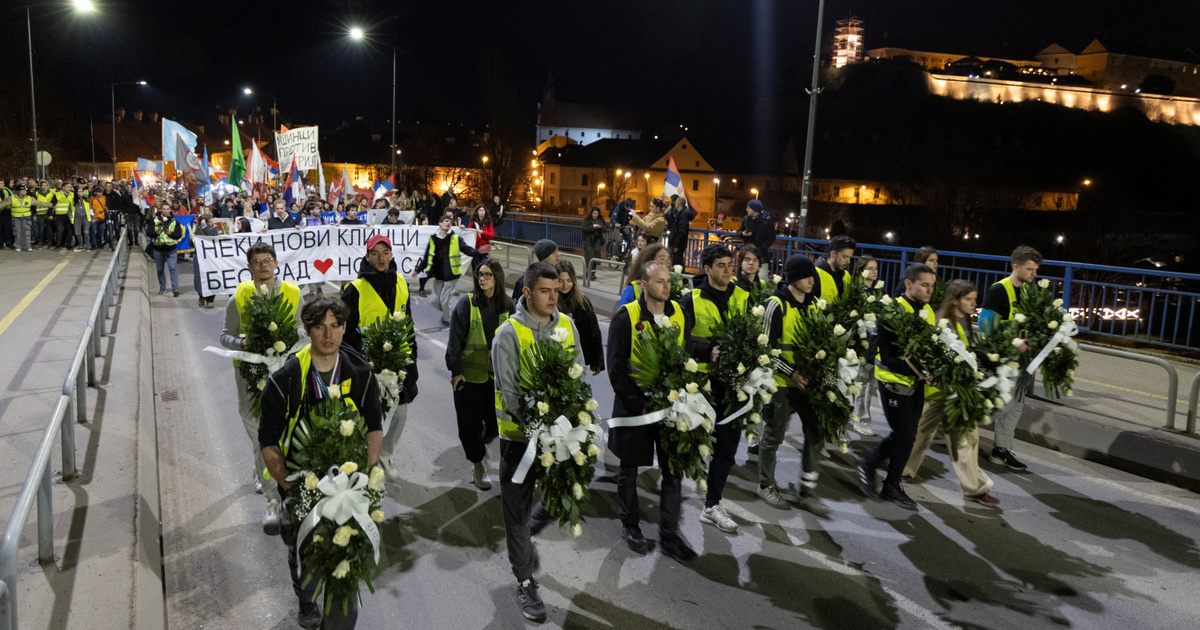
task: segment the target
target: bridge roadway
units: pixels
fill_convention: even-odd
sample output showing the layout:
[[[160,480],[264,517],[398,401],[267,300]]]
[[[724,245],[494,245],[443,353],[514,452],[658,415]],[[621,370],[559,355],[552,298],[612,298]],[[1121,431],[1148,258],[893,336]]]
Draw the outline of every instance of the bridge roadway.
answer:
[[[985,467],[996,481],[1000,510],[963,504],[944,447],[935,447],[919,481],[908,488],[921,507],[915,513],[859,495],[853,477],[853,456],[871,449],[878,437],[853,443],[851,455],[828,453],[819,489],[826,515],[802,510],[797,501],[799,427],[795,423],[780,454],[779,477],[792,506],[776,511],[755,497],[755,461],[735,467],[725,499],[741,530],[731,537],[698,523],[701,502],[692,482],[685,482],[682,533],[702,555],[685,566],[653,550],[643,558],[621,543],[615,505],[615,460],[605,452],[581,539],[552,527],[537,538],[543,569],[539,576],[552,628],[1050,628],[1195,628],[1194,576],[1200,565],[1200,498],[1193,493],[1025,443],[1019,448],[1031,471],[1018,475]],[[112,391],[90,433],[79,437],[87,493],[74,484],[56,488],[60,562],[56,568],[29,568],[21,574],[23,628],[129,627],[129,545],[133,490],[128,459],[131,419],[155,415],[114,412],[132,401],[133,336],[122,334],[150,322],[134,319],[138,300],[147,300],[152,326],[167,621],[170,628],[294,628],[296,609],[281,541],[261,534],[262,499],[250,487],[251,453],[237,413],[229,362],[200,350],[217,342],[223,311],[197,309],[188,264],[180,264],[182,296],[161,298],[140,254],[132,259],[112,351],[117,352],[100,393]],[[513,628],[525,625],[514,603],[496,485],[489,493],[474,490],[458,443],[435,309],[419,300],[414,312],[421,346],[421,393],[411,408],[399,455],[403,479],[385,499],[384,552],[374,594],[366,594],[358,628]],[[6,467],[0,500],[6,516],[26,469],[30,449],[60,382],[74,328],[88,281],[97,282],[107,258],[78,255],[0,337],[0,375]],[[0,287],[0,318],[54,266],[48,252],[37,267],[17,276],[30,285]],[[639,484],[648,538],[657,538],[657,472],[645,472]],[[1101,369],[1090,380],[1152,393],[1153,376],[1137,388],[1124,377],[1157,367]],[[603,375],[591,379],[602,410],[610,409],[612,394]],[[33,560],[32,525],[20,561]],[[876,408],[876,432],[888,431]]]

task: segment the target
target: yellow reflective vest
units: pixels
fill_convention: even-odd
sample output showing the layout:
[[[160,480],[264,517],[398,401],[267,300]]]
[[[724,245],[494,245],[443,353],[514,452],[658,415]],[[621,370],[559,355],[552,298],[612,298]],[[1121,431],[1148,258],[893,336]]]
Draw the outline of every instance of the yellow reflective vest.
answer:
[[[689,339],[695,341],[710,341],[715,328],[726,319],[714,302],[704,297],[700,288],[692,289],[692,305],[694,317],[694,322]],[[746,313],[748,306],[749,293],[733,284],[734,288],[728,302],[728,317]],[[708,362],[703,362],[698,364],[700,371],[707,372],[709,368]]]
[[[874,372],[875,377],[881,382],[886,383],[893,383],[910,387],[914,386],[917,380],[916,376],[903,375],[892,372],[884,367],[877,358],[875,365]],[[935,325],[935,316],[931,308],[927,304],[921,311],[920,316],[931,325]],[[909,301],[902,296],[896,298],[904,309],[909,313],[915,313],[915,309]]]
[[[529,358],[529,349],[535,345],[533,330],[513,317],[509,319],[504,323],[512,327],[517,336],[519,344],[519,369],[521,378],[535,369]],[[508,408],[501,392],[498,388],[495,392],[495,407],[497,411],[498,430],[501,435],[511,439],[523,441],[528,439],[517,423],[509,419]],[[575,344],[573,326],[570,317],[560,312],[557,327],[565,329],[569,333],[562,343],[564,348],[573,348]],[[503,329],[503,324],[497,330]]]

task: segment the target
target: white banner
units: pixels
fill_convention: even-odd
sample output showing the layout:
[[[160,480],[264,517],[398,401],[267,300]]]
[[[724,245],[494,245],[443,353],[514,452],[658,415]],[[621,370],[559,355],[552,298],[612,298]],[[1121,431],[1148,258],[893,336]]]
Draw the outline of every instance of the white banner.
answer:
[[[286,173],[291,167],[293,156],[295,156],[298,170],[302,172],[320,168],[318,145],[318,126],[291,129],[283,134],[275,134],[277,150],[278,163],[282,173]]]
[[[273,230],[262,233],[248,233],[212,237],[197,235],[193,237],[196,260],[206,294],[232,295],[240,282],[251,280],[246,257],[247,250],[260,241],[275,247],[278,263],[277,276],[282,280],[302,285],[333,281],[350,281],[357,278],[360,262],[365,254],[367,240],[378,233],[387,236],[393,243],[393,256],[400,274],[409,276],[425,253],[430,237],[438,232],[438,226],[384,225],[367,226],[336,225],[296,229]],[[454,232],[463,238],[468,245],[474,247],[476,231],[455,228]],[[470,257],[464,254],[462,265],[465,270],[470,265]]]

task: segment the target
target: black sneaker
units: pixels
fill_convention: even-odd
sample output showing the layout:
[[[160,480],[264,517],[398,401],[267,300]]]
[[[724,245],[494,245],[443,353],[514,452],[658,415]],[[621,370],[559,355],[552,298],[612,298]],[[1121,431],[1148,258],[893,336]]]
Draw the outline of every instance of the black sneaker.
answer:
[[[317,604],[301,604],[300,610],[297,617],[298,625],[306,630],[316,630],[322,624],[322,614]]]
[[[1005,448],[995,447],[989,456],[989,461],[995,464],[1004,466],[1013,471],[1023,471],[1027,470],[1027,466],[1015,457],[1011,450]]]
[[[527,619],[536,622],[543,622],[546,618],[546,613],[544,604],[538,592],[538,582],[532,579],[528,579],[523,582],[519,583],[516,592],[516,599],[523,615]]]
[[[540,502],[539,502],[532,511],[528,524],[531,536],[535,536],[545,529],[548,524],[553,520],[553,516],[546,510]]]
[[[698,555],[682,537],[677,534],[660,534],[661,541],[660,545],[663,555],[677,560],[681,562],[689,562],[695,559]]]
[[[917,510],[917,503],[909,497],[899,485],[892,486],[885,483],[880,493],[880,498],[891,501],[900,507],[911,510]]]
[[[632,527],[622,527],[622,537],[629,549],[637,553],[642,554],[647,553],[647,542],[639,528],[636,526]]]
[[[869,497],[873,497],[878,496],[875,485],[875,469],[868,467],[865,461],[860,461],[857,467],[856,466],[859,488]]]
[[[177,290],[173,290],[173,297],[178,297],[180,294],[181,293]]]
[[[755,442],[755,444],[747,446],[747,452],[748,456],[753,456],[757,457],[759,454],[759,444]]]

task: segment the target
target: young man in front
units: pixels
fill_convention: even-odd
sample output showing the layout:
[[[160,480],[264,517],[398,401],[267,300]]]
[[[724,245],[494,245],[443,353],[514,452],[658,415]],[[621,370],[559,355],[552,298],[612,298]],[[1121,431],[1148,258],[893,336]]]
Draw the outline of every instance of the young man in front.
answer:
[[[1020,304],[1020,289],[1025,284],[1034,282],[1043,259],[1037,250],[1028,246],[1018,246],[1013,252],[1011,258],[1012,271],[1009,276],[992,285],[985,294],[979,320],[980,330],[985,334],[989,333],[995,321],[1013,319]],[[1034,376],[1022,369],[1019,373],[1011,402],[993,414],[994,428],[994,447],[988,457],[989,461],[1015,471],[1024,471],[1028,467],[1012,453],[1016,428],[1019,423],[1024,406],[1025,394],[1033,384]]]
[[[259,242],[249,248],[247,252],[247,261],[252,280],[240,283],[233,297],[227,304],[224,328],[220,338],[222,346],[231,350],[244,351],[246,340],[242,335],[247,332],[249,323],[244,314],[254,296],[263,288],[282,293],[284,299],[295,311],[295,326],[303,331],[300,309],[300,291],[296,284],[279,280],[275,274],[278,267],[276,252],[273,246]],[[241,418],[252,448],[255,466],[252,477],[255,493],[264,494],[264,484],[271,485],[264,477],[265,465],[259,440],[259,417],[252,412],[253,402],[248,391],[248,385],[238,369],[240,362],[234,359],[234,375],[239,414]],[[265,534],[275,536],[280,532],[280,502],[272,490],[266,493],[267,507],[262,520],[262,527]]]
[[[527,447],[528,439],[521,427],[520,420],[528,411],[520,385],[524,369],[530,369],[529,363],[520,357],[538,341],[549,339],[556,328],[563,328],[571,333],[563,345],[576,351],[575,363],[583,368],[584,360],[578,332],[569,316],[560,313],[557,307],[558,291],[558,274],[554,267],[542,261],[529,266],[524,275],[523,295],[516,305],[515,314],[501,324],[494,337],[491,355],[494,375],[497,424],[501,442],[500,480],[502,505],[509,561],[517,582],[516,599],[524,618],[538,622],[546,620],[546,612],[533,574],[539,563],[531,538],[531,529],[541,529],[549,520],[549,515],[538,505],[536,521],[530,522],[534,511],[534,493],[540,466],[533,466],[522,483],[513,482],[512,477]]]
[[[714,329],[723,324],[728,317],[747,312],[749,294],[731,282],[735,265],[732,252],[723,245],[711,245],[702,252],[701,262],[705,277],[701,285],[683,296],[681,304],[689,332],[685,345],[688,352],[698,363],[702,372],[707,372],[710,364],[716,361],[720,351],[719,342],[713,339]],[[737,524],[720,504],[727,479],[735,462],[734,457],[743,431],[737,422],[729,422],[716,426],[714,433],[716,440],[707,480],[707,494],[700,520],[730,534],[737,532]],[[725,383],[712,382],[713,401],[717,401],[716,410],[723,418],[729,411],[721,402],[725,395]]]
[[[380,391],[372,369],[365,358],[342,344],[348,310],[336,297],[321,297],[303,306],[301,320],[312,343],[287,360],[283,367],[268,379],[261,401],[262,415],[256,440],[263,445],[261,456],[279,487],[277,502],[287,497],[294,484],[287,482],[290,437],[299,428],[303,429],[312,404],[328,396],[331,389],[340,388],[362,415],[367,428],[367,471],[379,462],[382,441]],[[308,629],[320,627],[326,630],[348,630],[354,627],[357,619],[357,599],[350,598],[346,613],[337,605],[325,611],[324,620],[314,598],[317,582],[309,578],[299,556],[300,541],[295,540],[297,523],[284,510],[281,535],[288,547],[288,561],[294,589],[300,601],[299,626]]]
[[[667,455],[659,436],[664,426],[660,422],[648,425],[610,428],[608,447],[620,460],[617,484],[618,515],[622,524],[622,538],[630,549],[638,553],[647,552],[647,543],[641,531],[636,484],[639,467],[652,466],[656,455],[661,472],[660,543],[663,554],[682,561],[689,561],[697,555],[680,535],[678,529],[682,489],[680,477],[671,473],[667,464]],[[660,411],[648,408],[644,389],[652,384],[638,381],[638,361],[632,350],[640,331],[656,325],[655,320],[665,314],[679,329],[679,345],[683,345],[688,331],[681,306],[670,299],[670,270],[665,264],[651,262],[643,267],[640,280],[644,289],[638,300],[624,305],[612,319],[607,346],[609,377],[614,393],[612,418],[631,417]]]
[[[904,349],[899,347],[897,334],[881,324],[878,328],[878,354],[875,365],[875,376],[878,381],[882,405],[891,433],[881,441],[873,453],[858,464],[859,486],[869,496],[876,496],[876,471],[887,463],[887,474],[878,497],[891,501],[904,508],[915,510],[917,505],[900,486],[904,468],[913,448],[924,403],[924,385],[933,384],[927,372],[916,372],[922,366],[915,366],[904,357]],[[906,269],[904,279],[905,293],[898,298],[903,308],[914,317],[920,317],[933,325],[934,315],[927,302],[932,292],[935,275],[926,265],[913,264]]]
[[[840,300],[851,278],[849,270],[854,250],[858,244],[851,238],[844,235],[833,236],[830,241],[827,255],[819,259],[816,264],[817,278],[812,294],[818,299],[824,299],[831,304]]]

